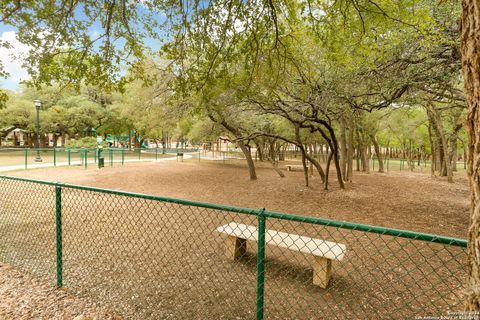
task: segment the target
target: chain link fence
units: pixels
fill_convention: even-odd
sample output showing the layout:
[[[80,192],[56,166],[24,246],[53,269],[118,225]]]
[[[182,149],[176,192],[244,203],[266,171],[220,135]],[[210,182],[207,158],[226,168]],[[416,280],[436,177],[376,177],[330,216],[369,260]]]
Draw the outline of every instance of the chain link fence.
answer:
[[[193,148],[188,149],[172,148],[138,148],[134,149],[114,148],[54,148],[0,148],[0,166],[4,169],[9,169],[14,170],[54,166],[81,166],[85,168],[98,165],[99,158],[102,158],[105,166],[123,165],[126,162],[149,161],[155,161],[168,159],[182,161],[184,154],[191,158],[198,157],[199,151]]]
[[[248,209],[117,191],[0,176],[0,260],[59,286],[66,287],[80,296],[114,309],[128,319],[403,319],[419,316],[440,316],[462,309],[462,294],[466,271],[466,240],[273,212],[262,209]]]

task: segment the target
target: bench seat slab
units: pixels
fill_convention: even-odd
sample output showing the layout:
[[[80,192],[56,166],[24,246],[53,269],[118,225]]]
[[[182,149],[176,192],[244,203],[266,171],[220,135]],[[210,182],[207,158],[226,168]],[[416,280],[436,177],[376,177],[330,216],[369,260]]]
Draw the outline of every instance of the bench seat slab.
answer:
[[[339,261],[343,260],[346,250],[346,246],[343,244],[302,236],[271,230],[266,230],[265,238],[266,244],[273,245],[295,251],[300,251],[300,252]],[[249,240],[258,241],[258,232],[256,227],[232,222],[231,223],[218,227],[217,231],[226,235]]]
[[[325,289],[327,288],[331,278],[332,260],[343,260],[347,247],[343,244],[302,236],[271,230],[266,230],[265,239],[266,244],[273,245],[280,247],[313,255],[314,259],[313,268],[313,284]],[[246,253],[247,245],[247,240],[258,241],[258,232],[256,227],[232,222],[231,223],[218,227],[217,231],[227,235],[226,244],[226,255],[228,259],[234,261]]]

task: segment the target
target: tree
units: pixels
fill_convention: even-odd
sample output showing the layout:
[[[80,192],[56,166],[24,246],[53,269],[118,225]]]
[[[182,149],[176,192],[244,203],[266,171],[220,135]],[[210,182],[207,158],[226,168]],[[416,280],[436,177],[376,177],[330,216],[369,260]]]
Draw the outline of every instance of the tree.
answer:
[[[468,281],[466,301],[466,309],[472,311],[476,311],[480,310],[480,204],[480,39],[478,36],[480,33],[480,7],[477,0],[462,0],[462,5],[463,11],[461,19],[461,39],[462,67],[468,111],[466,126],[468,134],[468,174],[470,185],[471,202],[470,219],[470,224],[468,232]]]
[[[286,39],[295,38],[295,30],[309,28],[329,54],[327,58],[344,66],[351,66],[359,72],[363,64],[368,70],[363,71],[364,79],[378,72],[376,61],[389,62],[390,48],[409,39],[416,39],[419,43],[437,40],[435,30],[442,30],[432,23],[431,13],[442,8],[432,1],[350,0],[313,2],[277,1],[254,2],[234,1],[212,1],[207,5],[200,1],[175,2],[166,0],[63,1],[3,1],[0,22],[17,26],[22,41],[35,47],[28,61],[34,81],[47,82],[64,70],[49,67],[54,56],[64,53],[73,69],[64,69],[70,73],[69,78],[84,78],[93,83],[98,78],[104,83],[119,81],[118,65],[125,60],[134,66],[136,61],[142,59],[145,35],[160,38],[162,22],[172,25],[169,50],[177,53],[178,72],[201,88],[211,79],[219,79],[228,61],[245,52],[243,61],[253,78],[258,66],[262,64],[281,65],[291,57],[285,47]],[[461,33],[461,50],[462,68],[468,111],[467,119],[468,141],[468,173],[471,190],[471,216],[469,232],[469,275],[467,309],[480,311],[480,78],[480,7],[477,0],[462,0]],[[363,89],[359,81],[361,92],[346,96],[351,106],[367,108],[387,107],[412,88],[413,77],[408,77],[410,83],[397,86],[389,85],[377,93],[377,98],[370,97],[371,91]],[[93,39],[87,34],[95,17],[101,21],[102,29],[98,38]],[[126,54],[116,47],[120,41],[125,41]],[[157,21],[156,15],[165,10],[167,18]],[[124,60],[130,53],[137,59]],[[199,54],[192,60],[192,52]],[[347,92],[353,86],[344,86]],[[197,43],[196,49],[188,45]],[[408,61],[414,65],[418,60]]]

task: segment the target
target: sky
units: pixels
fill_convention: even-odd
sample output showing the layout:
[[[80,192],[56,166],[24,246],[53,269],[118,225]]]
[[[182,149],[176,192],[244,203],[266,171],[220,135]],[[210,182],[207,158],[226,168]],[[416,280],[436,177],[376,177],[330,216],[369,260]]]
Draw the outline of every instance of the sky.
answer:
[[[5,69],[10,75],[5,79],[0,76],[0,88],[3,88],[11,90],[15,90],[19,88],[20,81],[29,79],[29,75],[23,67],[22,69],[22,63],[21,59],[14,59],[13,56],[20,56],[27,53],[31,48],[27,45],[20,43],[16,38],[17,31],[14,27],[0,23],[0,42],[7,41],[13,47],[10,49],[5,48],[0,45],[0,61]],[[160,44],[158,40],[150,39],[145,39],[145,44],[154,51],[159,50]],[[92,38],[96,38],[102,29],[99,22],[94,22],[90,29]],[[79,18],[85,17],[80,7],[77,11]],[[166,18],[158,13],[158,19],[162,20]]]
[[[0,78],[0,87],[5,88],[10,90],[14,90],[18,88],[19,82],[22,80],[26,80],[29,78],[27,72],[22,67],[22,62],[18,60],[12,58],[12,55],[17,55],[28,52],[29,48],[28,46],[19,42],[16,38],[16,31],[12,28],[4,25],[0,25],[0,41],[7,41],[14,47],[11,49],[7,49],[3,47],[0,47],[0,58],[5,70],[11,75],[6,79]]]

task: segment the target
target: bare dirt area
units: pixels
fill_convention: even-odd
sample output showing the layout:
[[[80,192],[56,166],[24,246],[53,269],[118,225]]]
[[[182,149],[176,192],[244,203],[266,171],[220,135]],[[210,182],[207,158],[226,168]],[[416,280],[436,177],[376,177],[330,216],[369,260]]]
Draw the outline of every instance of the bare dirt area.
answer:
[[[231,221],[253,225],[257,223],[254,217],[210,209],[66,188],[62,192],[62,205],[65,287],[80,296],[117,311],[129,319],[251,319],[255,317],[256,263],[256,242],[248,242],[248,252],[235,263],[225,259],[224,247],[226,238],[215,230]],[[131,164],[100,169],[71,167],[19,171],[9,174],[45,180],[123,190],[179,198],[300,214],[439,234],[464,238],[468,222],[468,187],[465,177],[457,175],[455,183],[450,184],[442,179],[419,173],[402,172],[355,174],[355,181],[341,191],[332,179],[330,191],[324,191],[318,177],[313,178],[309,188],[304,187],[303,172],[285,172],[286,178],[281,178],[266,164],[258,163],[258,181],[250,181],[245,167],[240,163],[186,162]],[[268,219],[266,228],[342,243],[348,248],[345,258],[332,264],[333,279],[326,290],[312,284],[312,256],[272,246],[266,248],[265,310],[267,319],[406,319],[415,316],[438,316],[440,312],[460,310],[466,252],[462,248],[322,226]],[[55,193],[53,187],[0,180],[0,256],[1,260],[53,283],[55,268]]]
[[[66,319],[121,319],[119,315],[93,305],[82,300],[66,290],[60,290],[56,289],[49,284],[30,276],[20,272],[8,265],[0,264],[0,318],[6,320],[53,319],[63,320]]]
[[[8,174],[50,181],[84,185],[123,190],[135,192],[253,208],[265,208],[270,210],[397,228],[457,237],[465,238],[468,224],[469,206],[468,183],[464,173],[457,173],[453,185],[440,177],[431,178],[429,174],[405,171],[392,171],[388,173],[355,173],[354,181],[343,190],[338,188],[332,170],[330,190],[324,191],[319,176],[311,177],[311,187],[304,187],[303,172],[285,172],[286,178],[281,178],[266,164],[257,163],[258,181],[250,181],[245,166],[240,163],[219,163],[170,162],[160,163],[125,164],[124,166],[107,167],[100,170],[92,167],[86,170],[82,168],[64,167],[13,172]]]

